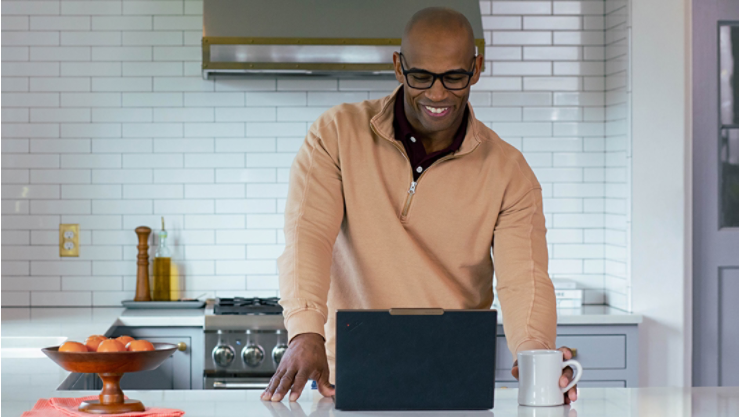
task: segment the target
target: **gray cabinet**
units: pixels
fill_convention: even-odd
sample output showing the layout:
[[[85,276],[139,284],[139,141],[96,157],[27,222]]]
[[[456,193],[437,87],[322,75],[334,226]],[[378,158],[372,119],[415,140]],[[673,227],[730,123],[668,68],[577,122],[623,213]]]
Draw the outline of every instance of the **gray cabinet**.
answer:
[[[138,339],[142,338],[154,343],[168,343],[176,345],[184,342],[185,350],[177,350],[155,370],[125,374],[121,381],[121,389],[144,390],[196,389],[202,389],[203,357],[202,359],[203,333],[202,328],[172,327],[123,327],[117,327],[109,337],[117,337],[123,335],[128,335]],[[194,349],[197,353],[193,355]]]
[[[637,348],[638,344],[637,335],[637,325],[558,325],[557,330],[556,347],[566,346],[577,349],[576,359],[581,363],[584,369],[584,375],[578,385],[580,387],[637,387]],[[497,345],[496,372],[496,387],[504,387],[513,388],[517,387],[517,381],[511,374],[512,356],[508,348],[503,330],[503,326],[499,325]]]

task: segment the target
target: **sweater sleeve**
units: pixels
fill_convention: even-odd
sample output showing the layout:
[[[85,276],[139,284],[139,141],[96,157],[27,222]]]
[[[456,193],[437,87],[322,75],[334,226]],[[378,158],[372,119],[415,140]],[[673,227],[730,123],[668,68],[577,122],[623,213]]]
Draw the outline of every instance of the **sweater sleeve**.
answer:
[[[493,245],[493,257],[496,274],[498,296],[500,301],[505,332],[508,346],[515,361],[519,351],[534,349],[555,349],[557,319],[555,293],[551,280],[548,275],[548,254],[545,236],[546,230],[542,204],[541,189],[534,179],[534,189],[531,181],[526,181],[527,186],[516,186],[517,190],[510,193],[509,198],[505,198],[494,230]]]
[[[327,299],[329,289],[333,247],[339,232],[344,213],[344,202],[341,173],[335,140],[327,141],[320,137],[315,123],[309,131],[292,164],[290,172],[289,188],[285,211],[285,248],[278,260],[280,299],[289,340],[301,333],[316,333],[325,338],[324,329],[328,314]]]

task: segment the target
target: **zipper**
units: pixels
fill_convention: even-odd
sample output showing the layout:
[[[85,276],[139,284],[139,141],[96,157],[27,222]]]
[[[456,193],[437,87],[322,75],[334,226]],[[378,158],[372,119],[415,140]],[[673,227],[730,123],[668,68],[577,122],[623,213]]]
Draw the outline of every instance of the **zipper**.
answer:
[[[457,155],[445,157],[439,159],[430,165],[419,177],[415,182],[413,179],[413,168],[411,165],[409,157],[405,153],[402,147],[397,144],[395,140],[390,139],[380,134],[372,123],[370,125],[375,134],[388,140],[395,147],[396,147],[409,164],[411,177],[411,184],[408,191],[406,200],[401,215],[402,222],[406,218],[418,184],[427,171],[437,164],[447,160],[453,159],[462,156],[462,155]],[[481,143],[477,143],[475,147],[463,155],[473,152]]]
[[[450,156],[439,159],[430,165],[419,177],[416,181],[412,181],[411,185],[408,191],[408,194],[401,217],[402,220],[406,218],[414,195],[416,192],[416,188],[419,183],[428,170],[437,164],[447,160],[453,159],[457,156]],[[412,176],[413,179],[413,173]]]

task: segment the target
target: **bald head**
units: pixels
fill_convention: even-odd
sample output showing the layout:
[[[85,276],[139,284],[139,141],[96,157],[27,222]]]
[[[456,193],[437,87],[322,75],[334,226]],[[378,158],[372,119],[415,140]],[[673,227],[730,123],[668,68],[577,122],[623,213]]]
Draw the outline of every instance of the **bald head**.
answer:
[[[412,50],[417,49],[419,42],[434,42],[439,39],[454,39],[460,49],[470,56],[475,55],[475,43],[473,30],[467,18],[461,13],[452,9],[443,7],[431,7],[420,10],[413,15],[405,27],[402,39],[401,50],[405,54],[413,53]]]

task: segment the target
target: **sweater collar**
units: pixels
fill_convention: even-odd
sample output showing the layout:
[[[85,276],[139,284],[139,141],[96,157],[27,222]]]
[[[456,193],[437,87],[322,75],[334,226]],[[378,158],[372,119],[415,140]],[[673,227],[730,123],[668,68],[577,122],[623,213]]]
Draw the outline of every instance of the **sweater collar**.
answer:
[[[403,93],[403,84],[399,84],[390,95],[381,99],[381,110],[371,118],[370,123],[372,127],[383,138],[391,142],[395,142],[394,137],[394,127],[393,125],[395,117],[394,107],[396,96]],[[468,116],[465,136],[459,150],[454,153],[454,155],[462,155],[470,152],[480,144],[480,140],[478,136],[477,121],[475,118],[472,106],[469,101],[466,103],[468,110]]]

